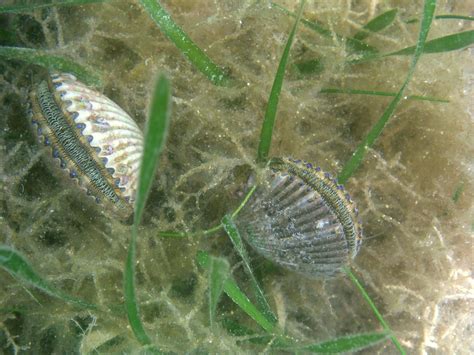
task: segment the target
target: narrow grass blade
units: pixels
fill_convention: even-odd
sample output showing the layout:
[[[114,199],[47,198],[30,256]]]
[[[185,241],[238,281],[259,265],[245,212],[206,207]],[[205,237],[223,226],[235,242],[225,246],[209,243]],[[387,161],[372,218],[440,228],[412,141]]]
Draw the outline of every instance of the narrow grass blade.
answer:
[[[363,55],[374,54],[378,52],[376,48],[369,45],[355,38],[345,37],[334,32],[326,28],[322,25],[315,21],[311,21],[301,18],[301,21],[303,25],[321,35],[326,38],[335,38],[341,43],[346,43],[348,49],[354,52],[359,53]],[[281,6],[277,4],[272,2],[271,4],[272,8],[274,8],[289,16],[297,18],[295,17],[298,15]]]
[[[252,303],[248,298],[240,289],[232,278],[228,278],[224,283],[223,288],[224,291],[232,300],[235,303],[248,315],[268,333],[272,333],[275,329],[275,325],[267,320],[267,319]],[[206,270],[209,270],[210,264],[210,257],[208,253],[203,251],[199,251],[197,255],[197,261],[200,266]]]
[[[379,91],[369,90],[351,89],[345,88],[324,88],[320,90],[320,93],[329,94],[345,94],[360,95],[364,95],[383,96],[388,97],[392,96],[395,97],[398,93],[390,92]],[[426,96],[412,95],[408,95],[410,96],[406,96],[406,99],[411,100],[418,100],[435,102],[444,103],[449,103],[449,100],[432,97]]]
[[[31,11],[44,8],[56,6],[64,6],[81,5],[93,3],[99,3],[104,2],[109,0],[48,0],[46,1],[42,1],[32,2],[28,4],[21,3],[9,5],[0,5],[0,13],[11,13],[24,12]]]
[[[368,304],[374,314],[394,344],[401,354],[407,354],[401,344],[393,333],[391,329],[384,319],[365,289],[356,277],[349,268],[344,268],[343,270],[349,277],[353,283],[357,288],[361,294]]]
[[[469,46],[474,43],[474,30],[468,30],[470,31],[461,32],[437,38],[426,42],[423,51],[424,54],[429,53],[440,53],[452,51],[464,48]],[[411,55],[415,53],[416,46],[411,46],[395,52],[389,53],[382,56]]]
[[[228,262],[226,259],[214,257],[210,257],[209,262],[209,305],[210,323],[213,328],[215,326],[215,322],[217,305],[222,294],[224,286],[225,281],[230,277],[230,267]]]
[[[422,52],[425,54],[441,53],[458,50],[471,46],[474,42],[474,29],[469,31],[462,32],[437,38],[426,42]],[[350,61],[349,64],[356,64],[373,60],[375,60],[391,56],[404,55],[410,55],[415,53],[416,46],[411,46],[401,50],[384,54],[379,54],[369,55]]]
[[[124,275],[124,288],[125,306],[130,325],[138,341],[143,345],[151,345],[151,340],[146,332],[140,319],[138,303],[136,298],[135,289],[136,242],[138,230],[138,226],[140,222],[148,194],[153,181],[159,155],[163,147],[166,135],[170,113],[170,104],[171,98],[169,81],[164,75],[160,75],[156,84],[145,136],[144,152],[140,170],[138,187],[135,205],[135,212],[130,243],[128,250]],[[153,350],[159,352],[158,348]]]
[[[158,159],[164,145],[168,129],[171,105],[171,92],[169,80],[162,73],[158,78],[155,87],[145,135],[144,146],[144,152],[141,165],[135,207],[135,215],[134,224],[137,225],[140,223],[142,214],[148,194],[152,184],[156,168],[158,164]]]
[[[158,0],[140,0],[140,2],[146,11],[155,22],[161,30],[175,45],[189,61],[211,81],[214,85],[226,85],[228,81],[228,78],[225,72],[208,57],[203,50],[198,47],[190,38],[174,21],[170,15],[162,6]]]
[[[290,50],[302,12],[304,5],[304,0],[301,0],[298,12],[295,22],[289,36],[280,61],[274,80],[268,102],[264,120],[261,131],[257,155],[257,161],[263,163],[267,162],[270,148],[276,116],[278,104],[285,72]]]
[[[190,237],[201,236],[206,236],[211,235],[223,229],[222,223],[205,230],[198,231],[192,232],[170,231],[160,231],[156,234],[161,237],[176,238]],[[232,218],[235,218],[241,210],[246,204],[254,192],[257,186],[253,186],[246,195],[242,201],[232,214]]]
[[[222,225],[220,224],[215,226],[214,226],[206,230],[201,230],[192,232],[176,231],[158,231],[157,234],[158,236],[168,238],[184,238],[188,237],[205,236],[211,235],[221,230],[222,229]]]
[[[435,16],[435,19],[452,19],[461,20],[474,21],[474,17],[470,16],[457,15],[453,14],[447,14],[445,15],[439,15]]]
[[[256,189],[256,185],[254,185],[248,192],[240,204],[231,215],[231,218],[235,218],[238,214],[244,207],[251,197],[255,191]]]
[[[267,320],[267,318],[253,305],[245,294],[244,294],[233,280],[228,279],[224,284],[224,292],[248,315],[259,325],[267,332],[272,334],[275,329],[275,325]]]
[[[388,334],[373,332],[375,333],[359,334],[342,337],[319,343],[292,348],[291,350],[296,351],[319,353],[337,353],[359,351],[372,346],[388,338]]]
[[[0,245],[0,267],[9,272],[12,276],[21,281],[31,285],[54,297],[75,305],[91,309],[96,309],[97,306],[84,301],[78,298],[68,295],[52,286],[40,276],[36,272],[32,266],[29,263],[25,257],[15,250],[6,246]]]
[[[255,331],[247,327],[240,324],[232,319],[228,318],[224,318],[222,321],[222,326],[227,332],[235,337],[245,337],[245,339],[238,341],[238,343],[249,342],[253,344],[264,345],[272,344],[271,345],[272,348],[289,348],[293,343],[288,339],[281,336],[277,336],[270,334],[259,334]]]
[[[271,323],[276,324],[277,319],[270,307],[258,282],[253,273],[252,269],[250,265],[250,260],[247,254],[243,241],[237,228],[230,215],[225,215],[221,222],[226,232],[243,261],[244,268],[251,281],[252,286],[259,308],[266,317]]]
[[[456,203],[458,202],[460,198],[463,193],[464,189],[464,182],[461,182],[457,187],[453,193],[452,196],[452,200],[455,204]]]
[[[128,250],[124,275],[124,291],[125,307],[130,326],[137,340],[143,345],[149,345],[152,343],[150,338],[146,332],[140,318],[138,304],[135,291],[135,274],[136,250],[137,228],[133,226],[132,230],[132,234]]]
[[[363,141],[357,148],[350,159],[344,166],[338,177],[338,182],[343,185],[347,180],[360,165],[365,156],[367,150],[371,147],[382,132],[386,124],[394,112],[398,104],[403,97],[404,92],[414,73],[416,65],[423,51],[425,42],[432,22],[434,13],[436,6],[436,0],[425,0],[424,5],[423,16],[416,48],[408,73],[404,82],[397,94]]]
[[[157,235],[161,237],[168,238],[185,238],[190,236],[190,234],[185,232],[177,231],[173,231],[169,230],[171,231],[158,231]]]
[[[11,60],[20,60],[28,63],[38,65],[53,70],[71,73],[78,77],[80,80],[89,85],[96,86],[101,86],[102,84],[100,76],[91,70],[80,65],[66,58],[49,54],[43,51],[33,49],[17,47],[0,46],[0,57]]]
[[[365,26],[363,26],[362,30],[355,34],[354,38],[358,40],[363,40],[368,37],[371,33],[380,31],[384,29],[392,24],[397,14],[398,9],[393,9],[388,11],[387,11],[369,21]]]
[[[470,16],[461,15],[451,14],[447,14],[443,15],[438,15],[433,18],[437,20],[442,19],[452,19],[470,21],[474,21],[474,17]],[[415,23],[419,21],[418,19],[414,18],[411,19],[407,20],[406,19],[405,23]]]

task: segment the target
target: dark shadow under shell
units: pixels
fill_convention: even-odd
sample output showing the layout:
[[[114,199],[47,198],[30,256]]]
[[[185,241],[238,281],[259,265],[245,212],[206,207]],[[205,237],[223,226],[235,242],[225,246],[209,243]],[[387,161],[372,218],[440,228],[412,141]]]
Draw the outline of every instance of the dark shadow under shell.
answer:
[[[258,185],[256,190],[236,221],[244,237],[250,245],[265,257],[286,268],[313,277],[330,277],[336,275],[358,252],[362,237],[362,231],[357,218],[357,210],[349,195],[343,189],[331,176],[308,163],[289,159],[273,158],[268,165],[263,181]]]

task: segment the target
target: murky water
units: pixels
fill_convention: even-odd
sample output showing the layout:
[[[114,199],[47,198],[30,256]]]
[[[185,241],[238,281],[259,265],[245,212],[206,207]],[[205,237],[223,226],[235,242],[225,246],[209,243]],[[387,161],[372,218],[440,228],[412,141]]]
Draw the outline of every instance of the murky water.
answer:
[[[5,44],[50,50],[103,73],[105,94],[121,105],[143,128],[156,73],[167,72],[173,84],[173,111],[169,136],[149,202],[138,245],[137,291],[145,326],[156,344],[167,350],[224,352],[263,351],[267,348],[244,341],[246,337],[228,334],[220,321],[232,319],[258,332],[258,326],[224,296],[218,308],[218,329],[209,328],[206,274],[196,266],[195,255],[200,248],[227,258],[235,267],[234,276],[245,291],[250,286],[230,242],[222,232],[210,237],[162,239],[156,233],[163,230],[201,230],[212,226],[239,204],[255,160],[260,128],[276,68],[293,20],[265,3],[223,1],[179,1],[164,5],[195,42],[236,80],[232,87],[216,87],[194,69],[135,2],[124,1],[0,16],[0,24],[15,36],[3,39]],[[366,239],[353,267],[402,344],[411,353],[468,353],[472,346],[469,329],[472,324],[472,191],[473,187],[472,52],[462,51],[422,56],[407,94],[443,98],[450,103],[404,99],[361,167],[346,184],[360,208]],[[3,59],[0,63],[0,143],[1,193],[0,222],[2,243],[21,251],[40,274],[60,289],[106,308],[123,303],[122,276],[130,232],[128,227],[85,199],[38,151],[25,112],[28,87],[43,74],[37,67]],[[293,46],[280,102],[271,156],[291,156],[316,163],[328,171],[339,172],[356,147],[390,102],[390,97],[320,93],[320,89],[343,88],[397,92],[407,72],[410,57],[398,56],[356,65],[346,65],[347,49],[334,37],[324,38],[301,24]],[[45,353],[138,351],[139,347],[121,311],[92,312],[75,308],[19,283],[2,270],[0,274],[0,349],[11,354],[14,348]],[[325,281],[310,280],[283,270],[252,254],[253,265],[284,332],[309,344],[351,334],[382,329],[351,281],[343,277]],[[393,8],[400,9],[392,26],[366,40],[384,53],[416,44],[418,24],[406,21],[420,16],[422,6],[419,2],[323,1],[306,4],[304,18],[321,21],[328,29],[349,37],[374,16]],[[430,39],[469,29],[468,23],[457,20],[434,20]],[[438,4],[437,14],[469,14],[467,2],[446,1]],[[321,70],[308,74],[300,71],[297,65],[317,60]],[[366,352],[396,353],[394,346],[387,341]],[[293,9],[292,1],[278,3]]]

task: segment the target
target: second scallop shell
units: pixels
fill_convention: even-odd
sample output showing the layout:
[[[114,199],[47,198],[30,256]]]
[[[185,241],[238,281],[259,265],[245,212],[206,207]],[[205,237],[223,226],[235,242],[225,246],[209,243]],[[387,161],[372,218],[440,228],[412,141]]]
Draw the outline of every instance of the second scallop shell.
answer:
[[[30,95],[31,109],[30,116],[41,143],[48,148],[52,157],[57,160],[60,167],[98,202],[103,202],[124,216],[131,214],[137,186],[137,180],[143,149],[143,135],[137,125],[129,115],[110,99],[80,82],[72,74],[53,74],[48,79],[41,82],[33,88]]]
[[[238,216],[236,222],[245,239],[259,253],[281,266],[314,278],[335,276],[358,253],[362,239],[362,230],[357,218],[358,211],[350,197],[341,186],[327,173],[323,173],[319,167],[314,167],[309,163],[290,159],[274,158],[269,163],[264,176],[248,203]]]

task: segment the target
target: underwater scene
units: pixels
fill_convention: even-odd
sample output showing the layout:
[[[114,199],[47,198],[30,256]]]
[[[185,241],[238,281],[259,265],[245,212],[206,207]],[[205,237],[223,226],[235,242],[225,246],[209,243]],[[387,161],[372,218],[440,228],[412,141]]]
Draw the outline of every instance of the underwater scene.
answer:
[[[0,354],[270,354],[343,353],[372,354],[469,354],[474,352],[473,330],[474,134],[473,5],[469,1],[453,0],[218,1],[204,0],[0,0]]]

